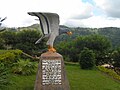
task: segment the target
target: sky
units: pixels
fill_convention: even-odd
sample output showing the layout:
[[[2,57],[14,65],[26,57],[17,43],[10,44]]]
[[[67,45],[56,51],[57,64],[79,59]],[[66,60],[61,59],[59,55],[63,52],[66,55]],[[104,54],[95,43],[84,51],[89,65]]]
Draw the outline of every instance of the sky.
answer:
[[[60,18],[60,25],[65,25],[71,27],[88,27],[92,28],[111,27],[120,27],[120,0],[0,0],[0,17],[2,18],[7,17],[7,19],[3,22],[3,26],[12,27],[20,27],[29,26],[36,23],[40,23],[34,19],[37,19],[37,17],[31,16],[26,13],[29,12],[50,12],[59,14]]]

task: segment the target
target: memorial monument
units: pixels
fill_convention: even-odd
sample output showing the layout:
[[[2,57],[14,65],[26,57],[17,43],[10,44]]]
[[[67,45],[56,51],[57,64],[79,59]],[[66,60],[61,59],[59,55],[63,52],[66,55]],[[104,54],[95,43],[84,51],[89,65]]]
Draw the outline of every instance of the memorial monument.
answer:
[[[39,42],[44,38],[48,37],[47,46],[48,44],[48,51],[44,53],[40,56],[39,67],[38,65],[38,70],[35,83],[34,90],[70,90],[70,88],[68,80],[66,75],[64,63],[62,55],[60,55],[60,54],[56,52],[55,48],[53,46],[54,41],[56,37],[57,36],[61,34],[65,33],[69,35],[70,35],[73,33],[66,29],[60,29],[59,26],[59,15],[55,13],[50,13],[34,12],[28,12],[29,15],[36,16],[39,18],[40,24],[41,29],[43,34],[41,38],[36,41],[36,45],[37,43],[41,43]]]

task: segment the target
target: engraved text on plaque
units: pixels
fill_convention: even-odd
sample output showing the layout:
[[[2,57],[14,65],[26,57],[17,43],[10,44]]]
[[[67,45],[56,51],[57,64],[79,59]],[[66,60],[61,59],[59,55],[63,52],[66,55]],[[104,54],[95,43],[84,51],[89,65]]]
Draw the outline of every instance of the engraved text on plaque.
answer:
[[[56,84],[61,84],[61,60],[42,60],[42,84],[45,85],[50,85],[53,84],[51,85]]]

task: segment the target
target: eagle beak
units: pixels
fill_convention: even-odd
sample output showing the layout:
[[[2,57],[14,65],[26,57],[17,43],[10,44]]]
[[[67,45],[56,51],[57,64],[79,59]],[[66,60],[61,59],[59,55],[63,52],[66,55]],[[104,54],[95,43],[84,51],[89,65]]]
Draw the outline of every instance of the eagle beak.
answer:
[[[66,33],[69,35],[72,35],[72,32],[70,31]]]

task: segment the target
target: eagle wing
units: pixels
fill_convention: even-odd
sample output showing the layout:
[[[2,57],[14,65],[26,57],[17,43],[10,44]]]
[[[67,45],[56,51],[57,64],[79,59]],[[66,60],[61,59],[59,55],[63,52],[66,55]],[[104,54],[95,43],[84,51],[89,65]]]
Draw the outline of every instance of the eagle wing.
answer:
[[[0,28],[0,32],[4,31],[6,29],[3,27],[1,27],[2,26],[2,22],[8,17],[6,17],[2,19],[0,17]]]
[[[50,33],[49,22],[47,18],[43,13],[39,12],[28,12],[29,15],[36,16],[39,18],[41,30],[42,30],[43,35],[49,34]]]
[[[46,43],[48,44],[52,43],[53,44],[55,38],[57,38],[55,37],[59,35],[59,15],[55,13],[50,13],[36,12],[28,12],[29,15],[36,16],[39,18],[41,30],[42,30],[43,36],[39,39],[38,40],[36,43],[40,42],[41,40],[42,39],[48,36],[49,38],[48,42]]]

